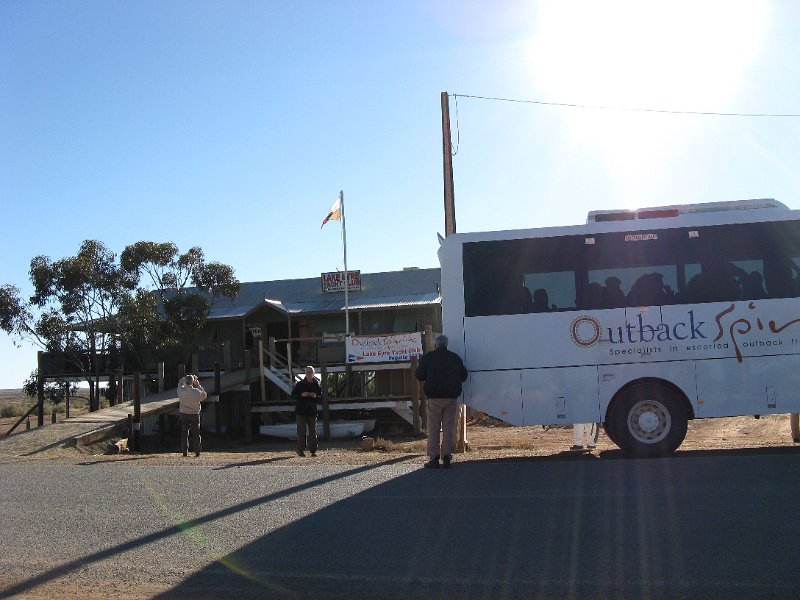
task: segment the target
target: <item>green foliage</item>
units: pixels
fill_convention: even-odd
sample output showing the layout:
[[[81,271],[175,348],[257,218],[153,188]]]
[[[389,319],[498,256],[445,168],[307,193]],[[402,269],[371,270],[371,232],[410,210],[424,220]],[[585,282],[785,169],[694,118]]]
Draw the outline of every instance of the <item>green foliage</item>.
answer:
[[[231,267],[217,262],[206,263],[202,248],[194,247],[181,254],[175,244],[141,241],[127,247],[121,254],[120,263],[124,270],[146,280],[135,300],[125,309],[130,316],[139,315],[137,331],[149,337],[149,348],[154,350],[159,357],[172,360],[186,360],[193,341],[204,325],[213,303],[221,296],[232,298],[239,292],[240,285]],[[143,320],[144,315],[152,315],[152,304],[156,300],[161,319]],[[150,290],[152,295],[146,296],[144,290]]]
[[[5,405],[0,407],[0,418],[5,418],[18,417],[25,413],[25,409],[17,405]]]
[[[65,379],[55,381],[48,381],[44,382],[43,388],[45,400],[49,401],[54,405],[58,405],[67,398],[68,393],[70,398],[76,396],[78,392],[78,387]],[[32,398],[38,398],[38,370],[34,370],[29,377],[23,384],[22,389],[23,393]]]
[[[90,405],[94,409],[100,406],[100,357],[110,358],[112,365],[124,361],[129,367],[143,368],[160,359],[185,360],[215,301],[223,296],[233,298],[241,287],[231,267],[217,262],[206,263],[202,249],[194,246],[182,255],[175,244],[141,241],[126,247],[119,257],[98,240],[85,240],[76,255],[55,261],[46,256],[36,256],[31,260],[29,273],[34,292],[28,301],[23,300],[17,287],[8,283],[0,288],[0,327],[15,339],[28,339],[47,351],[61,353],[72,368],[83,375],[90,387]],[[55,402],[58,398],[57,385],[53,391]]]

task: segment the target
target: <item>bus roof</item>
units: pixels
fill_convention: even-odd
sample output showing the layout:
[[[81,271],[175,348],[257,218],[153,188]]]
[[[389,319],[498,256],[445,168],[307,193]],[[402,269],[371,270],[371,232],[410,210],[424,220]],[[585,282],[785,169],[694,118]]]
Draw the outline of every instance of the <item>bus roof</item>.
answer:
[[[577,225],[562,225],[492,231],[460,232],[440,240],[441,247],[474,242],[541,237],[553,237],[569,235],[585,235],[615,232],[660,229],[769,221],[800,220],[800,210],[794,210],[773,199],[758,199],[650,207],[631,210],[591,211],[586,223]]]
[[[767,198],[763,199],[756,199],[716,202],[649,207],[630,210],[605,210],[589,211],[587,218],[587,224],[599,222],[616,221],[628,221],[632,220],[675,217],[685,214],[747,210],[774,208],[788,210],[787,206],[773,199]]]

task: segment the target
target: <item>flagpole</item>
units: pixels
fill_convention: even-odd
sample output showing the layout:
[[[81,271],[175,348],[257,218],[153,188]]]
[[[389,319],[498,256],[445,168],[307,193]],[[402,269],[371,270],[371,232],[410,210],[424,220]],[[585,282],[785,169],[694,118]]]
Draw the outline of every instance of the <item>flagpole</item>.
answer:
[[[346,233],[345,210],[343,196],[343,191],[340,191],[341,218],[342,224],[343,251],[344,267],[344,293],[345,315],[345,336],[350,335],[349,322],[349,298],[348,294],[349,282],[347,262]]]

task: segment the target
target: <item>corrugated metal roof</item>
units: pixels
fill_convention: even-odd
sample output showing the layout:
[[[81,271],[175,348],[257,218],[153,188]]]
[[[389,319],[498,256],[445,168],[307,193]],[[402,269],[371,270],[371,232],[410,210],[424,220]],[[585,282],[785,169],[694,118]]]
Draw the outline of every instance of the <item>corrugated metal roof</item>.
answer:
[[[301,279],[242,283],[239,294],[232,300],[222,298],[217,300],[209,315],[209,320],[241,318],[265,304],[270,304],[280,310],[289,314],[335,313],[344,310],[344,292],[322,293],[320,277]],[[391,308],[437,304],[441,304],[440,285],[440,269],[417,269],[371,274],[361,273],[362,290],[349,292],[348,303],[351,310]]]

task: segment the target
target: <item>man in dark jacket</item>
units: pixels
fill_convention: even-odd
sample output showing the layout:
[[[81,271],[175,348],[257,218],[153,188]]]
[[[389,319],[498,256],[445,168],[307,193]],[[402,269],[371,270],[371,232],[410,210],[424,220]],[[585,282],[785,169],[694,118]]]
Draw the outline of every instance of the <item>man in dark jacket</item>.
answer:
[[[435,349],[423,356],[415,373],[417,379],[424,382],[424,389],[427,399],[427,453],[430,460],[424,464],[424,468],[438,468],[441,455],[444,468],[448,468],[451,462],[458,411],[457,400],[462,390],[462,383],[467,377],[468,373],[460,357],[455,353],[447,349],[449,339],[444,335],[438,335],[435,340]],[[440,450],[440,427],[442,435]]]
[[[317,412],[316,401],[322,397],[321,388],[315,377],[315,369],[311,366],[306,366],[305,377],[296,383],[292,391],[292,397],[295,401],[295,412],[297,427],[297,454],[304,457],[306,448],[310,451],[311,456],[316,456],[317,444],[317,434],[316,430]]]

